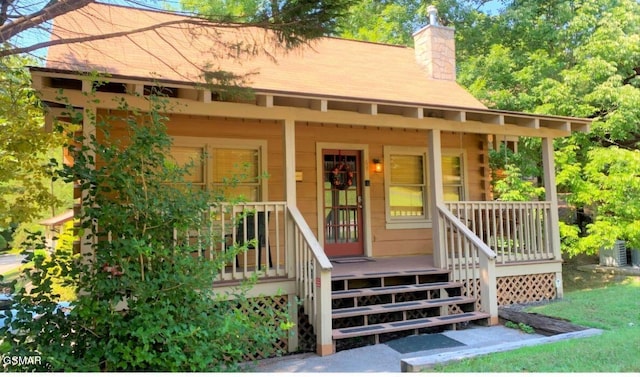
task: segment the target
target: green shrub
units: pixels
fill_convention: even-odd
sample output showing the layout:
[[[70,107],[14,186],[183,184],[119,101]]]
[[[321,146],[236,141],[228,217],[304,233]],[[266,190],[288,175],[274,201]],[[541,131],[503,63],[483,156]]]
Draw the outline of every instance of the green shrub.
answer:
[[[83,191],[82,203],[85,213],[80,226],[83,244],[92,239],[89,252],[79,258],[73,258],[68,247],[63,247],[48,258],[28,253],[35,266],[25,272],[33,286],[29,294],[24,288],[16,295],[21,311],[12,318],[20,330],[15,334],[5,333],[3,340],[12,347],[12,355],[42,355],[43,363],[27,369],[58,371],[234,371],[246,355],[266,351],[285,334],[288,322],[284,312],[274,312],[267,316],[245,310],[252,305],[246,297],[250,282],[227,298],[214,295],[211,289],[216,273],[242,249],[233,247],[213,259],[192,256],[199,248],[184,239],[174,239],[174,230],[210,229],[209,196],[207,192],[191,189],[182,179],[188,168],[177,168],[166,162],[171,142],[164,125],[166,109],[163,98],[151,96],[149,102],[151,110],[145,113],[130,108],[123,102],[119,118],[93,119],[104,138],[78,141],[79,148],[69,147],[75,158],[74,166],[65,166],[59,175],[67,181],[78,181]],[[67,314],[54,310],[61,294],[53,289],[57,278],[62,286],[74,286],[77,297],[72,303],[73,309]],[[130,136],[126,147],[110,136],[109,125],[116,121],[125,125]],[[43,316],[36,320],[30,319],[33,311]],[[36,237],[32,237],[31,242],[42,242]]]

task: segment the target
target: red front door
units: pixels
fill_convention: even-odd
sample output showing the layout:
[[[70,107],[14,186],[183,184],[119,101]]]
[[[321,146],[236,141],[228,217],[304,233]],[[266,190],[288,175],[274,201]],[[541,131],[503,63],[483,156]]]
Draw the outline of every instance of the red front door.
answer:
[[[361,152],[354,150],[323,150],[323,178],[324,242],[325,252],[329,257],[350,256],[359,256],[364,254],[363,246],[362,199]]]

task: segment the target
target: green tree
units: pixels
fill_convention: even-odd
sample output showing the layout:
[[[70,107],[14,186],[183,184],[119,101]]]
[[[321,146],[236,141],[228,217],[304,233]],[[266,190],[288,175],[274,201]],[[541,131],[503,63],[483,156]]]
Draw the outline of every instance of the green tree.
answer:
[[[599,182],[586,169],[596,161],[596,156],[620,154],[609,147],[615,146],[635,154],[640,140],[640,4],[633,0],[577,0],[568,1],[545,0],[492,2],[444,0],[433,2],[438,8],[442,24],[456,27],[457,80],[490,108],[546,114],[593,118],[592,131],[556,141],[557,180],[559,191],[569,193],[569,203],[579,207],[596,207],[604,204],[598,194]],[[411,22],[400,22],[381,11],[402,4],[406,10],[418,9],[424,2],[365,2],[351,9],[357,12],[349,17],[350,25],[343,26],[344,36],[374,40],[384,42],[396,42],[397,30],[403,30],[402,43],[411,44],[410,33],[426,22],[423,15],[414,14]],[[502,168],[514,163],[525,176],[540,176],[540,143],[534,138],[521,138],[517,154],[509,154],[502,150],[492,152],[492,166]],[[608,233],[633,238],[620,222],[607,214],[611,211],[598,211],[590,230],[591,240],[603,240],[597,236],[600,220],[616,229]],[[392,31],[387,35],[376,35],[368,30],[379,24],[392,24],[381,29]],[[638,179],[629,171],[617,170],[607,174],[622,175],[611,179]],[[580,232],[563,225],[565,240],[574,239]],[[590,248],[572,248],[592,252],[598,249],[593,243]],[[634,160],[625,153],[620,153],[625,160]],[[616,202],[617,207],[626,207],[626,202]],[[487,12],[487,5],[492,6],[492,12]],[[367,14],[373,10],[379,10],[374,14]]]
[[[46,158],[51,151],[62,146],[64,138],[62,134],[55,132],[47,132],[44,128],[44,115],[35,92],[30,85],[30,78],[26,66],[31,61],[14,56],[0,59],[0,198],[0,228],[5,228],[35,219],[42,215],[44,211],[55,212],[61,201],[57,199],[51,184],[51,177],[56,165]]]

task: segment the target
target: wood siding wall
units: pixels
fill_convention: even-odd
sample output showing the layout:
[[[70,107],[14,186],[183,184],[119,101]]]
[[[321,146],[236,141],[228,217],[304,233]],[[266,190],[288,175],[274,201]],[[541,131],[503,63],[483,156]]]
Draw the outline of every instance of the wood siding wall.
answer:
[[[302,173],[303,179],[296,183],[298,208],[316,235],[318,234],[317,168],[316,143],[354,144],[367,145],[369,159],[378,158],[383,160],[383,146],[427,147],[428,140],[427,131],[405,129],[391,129],[372,127],[304,123],[296,123],[296,171]],[[268,197],[263,200],[276,201],[285,201],[283,168],[284,164],[283,136],[283,127],[282,122],[179,115],[172,115],[167,124],[170,136],[267,140]],[[369,169],[370,186],[369,191],[371,213],[371,224],[365,224],[365,229],[370,232],[372,243],[371,255],[376,257],[432,253],[432,238],[431,229],[385,229],[385,197],[384,174],[372,172],[371,161],[362,161],[363,169]],[[468,200],[487,200],[488,177],[487,138],[483,135],[442,132],[442,149],[463,149],[466,154],[465,168],[466,172]]]
[[[321,142],[328,143],[367,144],[369,159],[377,158],[382,159],[384,146],[397,146],[426,147],[428,140],[427,131],[376,128],[370,127],[328,125],[324,124],[298,123],[296,130],[296,170],[303,172],[303,181],[297,183],[298,206],[312,229],[317,230],[318,226],[316,213],[318,206],[316,195],[317,175],[316,143]],[[385,197],[384,174],[370,171],[370,193],[371,223],[369,228],[365,225],[365,229],[370,229],[372,242],[372,256],[376,257],[432,253],[432,238],[431,229],[385,229]],[[485,184],[485,172],[489,172],[486,163],[487,144],[485,136],[479,135],[465,134],[461,137],[459,133],[445,132],[442,136],[442,149],[463,149],[466,153],[466,165],[468,192],[469,196],[466,200],[486,200]],[[363,169],[372,169],[371,161],[363,161]]]

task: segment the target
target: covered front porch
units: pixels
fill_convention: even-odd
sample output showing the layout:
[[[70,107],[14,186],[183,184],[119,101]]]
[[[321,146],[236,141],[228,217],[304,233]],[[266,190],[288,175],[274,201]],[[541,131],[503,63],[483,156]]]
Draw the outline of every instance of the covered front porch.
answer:
[[[336,344],[343,336],[336,333],[336,319],[344,315],[340,311],[356,312],[359,301],[354,301],[354,309],[336,303],[336,296],[344,295],[358,297],[365,294],[345,291],[364,288],[382,294],[384,298],[364,299],[378,305],[396,305],[388,316],[395,322],[399,319],[411,325],[398,331],[414,331],[455,328],[457,324],[480,320],[488,325],[497,323],[498,306],[521,302],[541,301],[562,296],[560,248],[553,248],[553,222],[552,205],[549,201],[533,202],[446,202],[436,208],[439,212],[433,228],[438,229],[437,254],[423,253],[419,255],[388,257],[361,256],[329,259],[314,233],[296,207],[283,202],[265,202],[230,204],[216,208],[216,232],[227,235],[202,248],[200,252],[211,256],[232,244],[241,244],[255,238],[255,244],[222,269],[214,285],[215,291],[224,292],[255,273],[259,276],[258,282],[249,294],[281,297],[284,302],[301,305],[289,305],[290,318],[300,318],[296,331],[286,342],[286,351],[297,350],[312,337],[315,342],[312,346],[318,354],[324,355],[336,352]],[[369,319],[350,321],[354,335],[376,337],[387,334],[386,329],[369,330]],[[431,288],[430,284],[445,282],[449,285],[409,298],[385,290],[427,291],[423,287]],[[459,300],[463,306],[439,305],[436,311],[435,304],[443,300]],[[237,221],[241,218],[268,219],[268,221]],[[408,305],[414,306],[409,314],[403,309]],[[445,320],[431,319],[445,316]]]

